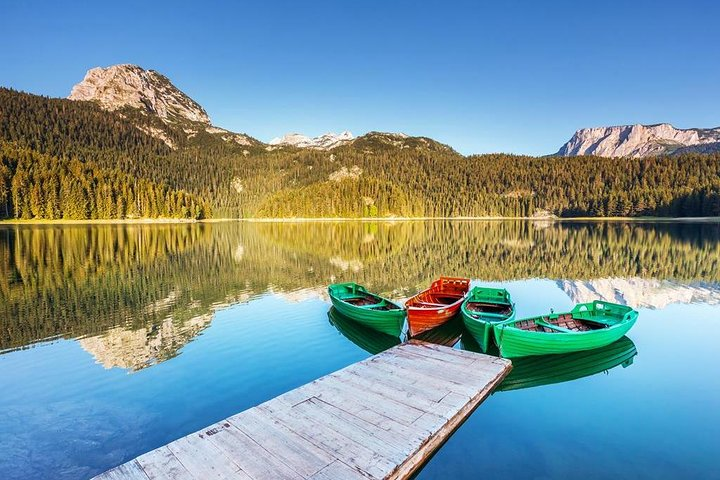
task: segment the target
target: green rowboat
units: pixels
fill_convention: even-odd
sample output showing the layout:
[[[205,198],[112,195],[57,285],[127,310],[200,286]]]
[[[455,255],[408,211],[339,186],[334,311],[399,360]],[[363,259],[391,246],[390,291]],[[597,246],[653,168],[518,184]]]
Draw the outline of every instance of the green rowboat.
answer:
[[[368,292],[366,288],[356,283],[341,283],[330,285],[327,290],[334,307],[343,315],[365,326],[386,334],[399,338],[405,322],[406,313],[403,307],[378,295]]]
[[[494,325],[494,335],[502,357],[509,358],[535,355],[556,354],[593,349],[608,345],[616,341],[626,334],[634,324],[639,313],[627,306],[601,301],[595,301],[590,303],[578,304],[568,313],[552,313],[548,315],[518,320],[514,319]]]
[[[477,342],[483,352],[487,352],[493,336],[493,324],[513,319],[515,315],[515,308],[509,293],[504,289],[481,287],[477,286],[472,289],[461,307],[462,318],[466,328]]]

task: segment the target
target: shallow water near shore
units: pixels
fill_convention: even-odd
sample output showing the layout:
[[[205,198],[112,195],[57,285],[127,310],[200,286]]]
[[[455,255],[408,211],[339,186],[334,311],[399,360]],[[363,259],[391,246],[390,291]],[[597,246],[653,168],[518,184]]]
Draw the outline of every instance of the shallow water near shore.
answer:
[[[421,471],[417,478],[684,478],[720,478],[716,465],[720,420],[720,223],[468,221],[353,222],[60,225],[0,225],[0,479],[50,478],[83,479],[393,345],[393,341],[330,319],[326,287],[330,282],[355,281],[389,297],[403,299],[426,287],[439,274],[470,276],[475,284],[501,285],[511,292],[520,317],[572,308],[573,303],[601,299],[630,305],[641,313],[623,345],[585,357],[567,357],[548,366],[540,361],[518,362],[514,378],[480,406]],[[477,349],[462,328],[436,336],[455,343],[455,348]]]

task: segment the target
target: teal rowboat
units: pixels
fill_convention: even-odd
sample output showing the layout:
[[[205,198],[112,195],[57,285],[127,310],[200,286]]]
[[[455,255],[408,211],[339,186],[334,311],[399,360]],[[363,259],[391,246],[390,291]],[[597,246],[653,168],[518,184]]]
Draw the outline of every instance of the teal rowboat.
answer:
[[[483,352],[487,352],[492,340],[494,324],[515,318],[515,308],[509,293],[504,289],[481,287],[477,286],[472,289],[461,307],[462,318],[466,328],[477,342]]]
[[[378,295],[368,292],[366,288],[356,283],[341,283],[329,285],[328,292],[332,303],[338,312],[356,322],[380,332],[399,337],[403,329],[406,313],[403,307]]]
[[[639,313],[627,306],[601,301],[595,301],[590,303],[578,304],[568,313],[552,313],[548,315],[518,320],[514,319],[494,325],[494,335],[502,357],[509,358],[538,355],[567,353],[603,347],[616,341],[626,334],[634,324]]]

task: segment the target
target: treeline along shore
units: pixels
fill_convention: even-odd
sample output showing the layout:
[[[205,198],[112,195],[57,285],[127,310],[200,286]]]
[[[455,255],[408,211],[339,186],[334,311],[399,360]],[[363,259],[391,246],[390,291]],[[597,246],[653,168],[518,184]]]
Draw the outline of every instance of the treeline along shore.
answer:
[[[53,99],[0,88],[0,219],[121,219],[154,218],[198,219],[217,218],[262,218],[495,217],[532,217],[539,214],[566,217],[695,217],[720,216],[720,154],[688,154],[640,158],[562,157],[532,157],[506,154],[462,155],[447,146],[423,137],[401,137],[374,132],[331,150],[269,146],[259,143],[240,144],[199,129],[189,137],[187,123],[168,124],[129,108],[108,112],[92,102]]]

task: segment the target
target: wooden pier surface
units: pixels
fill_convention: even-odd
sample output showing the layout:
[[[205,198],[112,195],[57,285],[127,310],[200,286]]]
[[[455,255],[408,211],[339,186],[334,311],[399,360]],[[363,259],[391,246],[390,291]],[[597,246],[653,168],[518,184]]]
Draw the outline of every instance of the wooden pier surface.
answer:
[[[415,341],[411,341],[352,365],[170,443],[99,475],[95,479],[197,479],[357,479],[408,478],[432,454],[492,391],[509,372],[511,365],[508,360]]]

